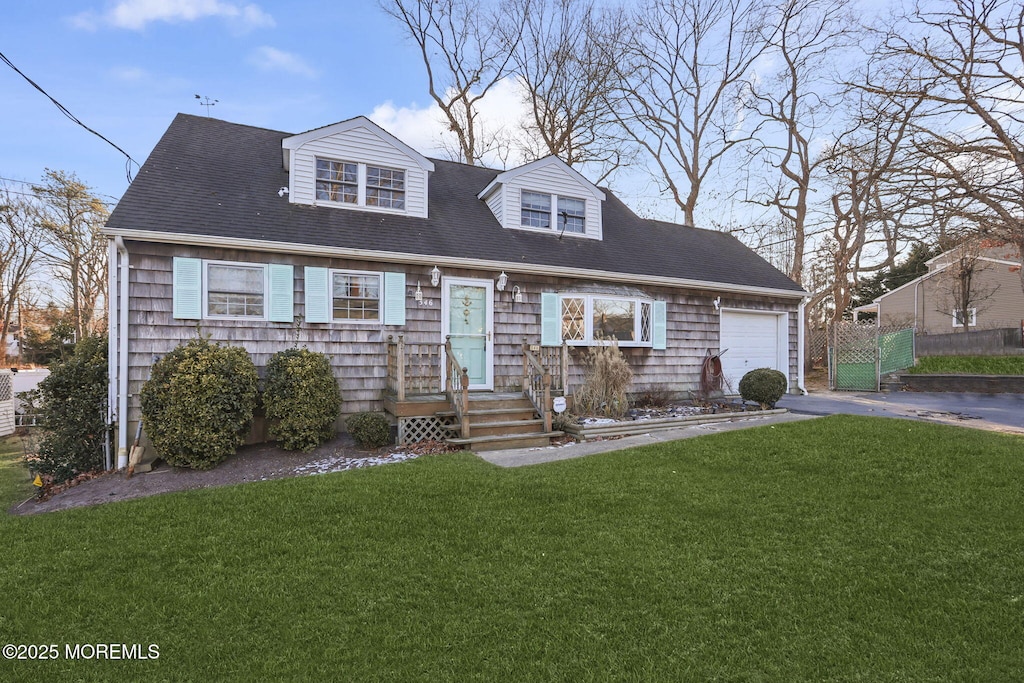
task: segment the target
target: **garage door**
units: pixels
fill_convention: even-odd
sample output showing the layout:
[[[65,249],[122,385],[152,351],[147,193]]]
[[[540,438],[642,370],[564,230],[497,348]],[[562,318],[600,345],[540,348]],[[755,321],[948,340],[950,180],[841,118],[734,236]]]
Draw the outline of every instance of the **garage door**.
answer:
[[[720,323],[720,349],[727,350],[721,358],[724,377],[727,383],[726,393],[738,393],[739,382],[745,373],[756,368],[766,367],[779,370],[788,376],[788,372],[784,366],[786,356],[780,357],[780,326],[784,321],[784,315],[730,311],[722,311]]]

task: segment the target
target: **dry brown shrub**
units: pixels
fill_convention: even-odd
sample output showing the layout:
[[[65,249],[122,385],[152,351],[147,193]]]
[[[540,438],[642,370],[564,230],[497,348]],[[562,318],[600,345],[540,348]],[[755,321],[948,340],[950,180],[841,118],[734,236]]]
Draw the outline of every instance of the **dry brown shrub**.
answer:
[[[589,347],[584,358],[586,369],[583,383],[574,391],[574,401],[575,411],[582,415],[599,415],[612,418],[622,417],[629,408],[627,391],[634,374],[615,341],[607,344],[602,343]]]

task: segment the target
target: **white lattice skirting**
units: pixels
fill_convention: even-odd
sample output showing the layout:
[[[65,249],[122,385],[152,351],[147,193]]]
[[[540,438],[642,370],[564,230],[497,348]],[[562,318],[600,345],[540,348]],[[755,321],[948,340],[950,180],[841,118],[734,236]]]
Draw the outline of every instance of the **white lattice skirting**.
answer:
[[[15,429],[15,402],[13,392],[13,378],[12,373],[8,370],[0,371],[0,436],[5,436],[14,433]]]
[[[442,441],[451,434],[446,422],[434,416],[426,417],[402,417],[398,419],[398,445],[407,445],[427,440]]]

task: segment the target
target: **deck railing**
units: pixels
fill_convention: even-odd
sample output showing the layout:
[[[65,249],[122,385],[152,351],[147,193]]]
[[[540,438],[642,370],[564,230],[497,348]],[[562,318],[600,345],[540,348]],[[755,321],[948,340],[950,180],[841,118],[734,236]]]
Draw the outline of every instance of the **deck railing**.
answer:
[[[544,421],[544,432],[550,432],[552,428],[551,397],[552,374],[542,364],[532,351],[529,344],[523,343],[523,366],[522,389],[524,393],[531,401],[535,409]]]
[[[560,346],[540,347],[537,359],[543,367],[549,369],[552,378],[551,391],[565,395],[568,382],[568,363],[569,357],[567,344],[563,342]]]
[[[468,387],[469,383],[468,368],[462,367],[453,350],[450,337],[445,342],[444,347],[447,358],[447,378],[445,392],[455,413],[460,432],[462,438],[470,438]]]
[[[439,342],[429,343],[406,343],[400,334],[397,338],[388,336],[387,359],[387,388],[396,395],[399,401],[405,400],[407,394],[441,394],[444,390],[441,369],[441,358],[445,345]]]

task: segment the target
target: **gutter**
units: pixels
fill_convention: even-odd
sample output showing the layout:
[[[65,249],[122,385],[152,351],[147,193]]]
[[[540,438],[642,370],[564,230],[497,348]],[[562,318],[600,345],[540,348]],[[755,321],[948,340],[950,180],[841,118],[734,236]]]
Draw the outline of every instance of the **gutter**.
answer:
[[[119,317],[117,340],[119,344],[117,384],[118,410],[118,435],[117,470],[128,467],[128,348],[129,254],[121,236],[114,236],[115,247],[120,257],[118,265],[118,275],[120,287],[120,297],[116,306]]]
[[[602,279],[607,281],[709,290],[715,292],[761,295],[803,300],[807,295],[805,291],[741,285],[691,279],[626,273],[492,260],[439,256],[325,246],[285,242],[272,242],[243,238],[229,238],[206,235],[174,234],[153,231],[105,228],[102,233],[119,238],[150,242],[210,247],[214,246],[266,252],[342,258],[421,265],[428,262],[440,266],[504,270],[518,273],[584,279]]]
[[[108,322],[108,382],[107,421],[108,428],[118,421],[117,401],[118,397],[117,382],[118,340],[118,327],[116,319],[117,311],[117,272],[116,267],[118,254],[114,239],[108,239],[108,286],[107,290]],[[112,469],[113,464],[111,452],[110,433],[108,429],[104,465],[107,470]]]
[[[808,298],[802,298],[799,304],[798,311],[798,364],[797,387],[804,396],[808,394],[805,383],[805,309]]]

